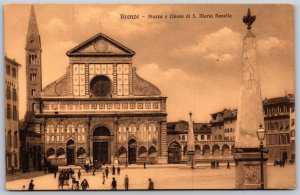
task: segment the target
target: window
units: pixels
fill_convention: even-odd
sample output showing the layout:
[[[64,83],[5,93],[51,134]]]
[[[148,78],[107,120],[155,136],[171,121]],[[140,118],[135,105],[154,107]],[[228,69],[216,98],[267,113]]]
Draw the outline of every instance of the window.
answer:
[[[16,106],[13,106],[13,120],[17,120],[18,116],[17,118],[17,110]]]
[[[138,137],[140,140],[140,141],[147,142],[147,134],[146,125],[142,123],[142,124],[139,125],[139,129],[138,132],[139,130]]]
[[[16,130],[14,133],[14,142],[13,140],[14,144],[14,148],[18,148],[18,135]]]
[[[30,73],[30,81],[36,81],[37,76],[36,73],[32,73],[31,75]]]
[[[74,95],[78,96],[85,95],[85,64],[73,64],[73,89]],[[101,88],[101,89],[98,87],[96,86],[101,86],[102,82],[99,83],[95,81],[98,81],[97,79],[95,80],[93,78],[93,81],[97,83],[94,83],[93,82],[93,86],[91,82],[91,91],[93,91],[92,89],[94,85],[95,88],[94,91],[102,91],[100,92],[106,91]]]
[[[6,97],[7,99],[11,99],[11,90],[9,86],[7,86],[6,91]]]
[[[11,130],[9,130],[7,137],[7,143],[9,148],[13,147],[12,146],[12,139]]]
[[[18,159],[16,154],[14,154],[14,166],[17,167],[18,165]]]
[[[74,133],[75,132],[75,128],[74,125],[71,124],[67,126],[67,133],[71,133],[69,132]]]
[[[31,92],[31,96],[35,96],[36,94],[36,89],[32,89]]]
[[[13,100],[16,101],[17,99],[17,93],[15,88],[13,88]]]
[[[211,140],[211,135],[207,135],[207,140]]]
[[[117,92],[118,96],[124,96],[129,95],[129,65],[127,64],[118,64],[117,67]]]
[[[6,71],[7,75],[10,75],[10,66],[8,65],[6,65]]]
[[[201,140],[204,140],[204,135],[201,135]]]
[[[36,54],[30,54],[29,57],[29,64],[33,64],[31,65],[36,64],[37,64],[37,58]]]
[[[10,153],[8,156],[8,167],[11,167],[12,165],[12,155]]]
[[[16,72],[16,68],[12,68],[12,75],[15,79],[17,75]]]
[[[11,108],[10,104],[7,104],[7,119],[11,119]]]
[[[291,132],[291,137],[295,137],[295,131],[293,129]]]
[[[293,119],[291,119],[291,127],[293,127],[295,122],[295,120]]]
[[[150,123],[152,124],[149,124],[149,141],[155,142],[157,138],[157,134],[156,125],[154,123]]]

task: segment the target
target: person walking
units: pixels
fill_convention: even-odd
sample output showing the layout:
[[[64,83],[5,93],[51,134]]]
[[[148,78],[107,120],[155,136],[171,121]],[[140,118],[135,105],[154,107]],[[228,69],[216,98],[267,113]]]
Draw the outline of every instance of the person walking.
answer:
[[[288,155],[286,151],[285,152],[285,148],[282,154],[282,167],[284,167],[287,159],[288,157]]]
[[[144,162],[144,169],[146,169],[146,162]]]
[[[103,172],[103,177],[102,175],[103,180],[102,183],[104,186],[105,182],[105,172]]]
[[[112,179],[112,183],[111,184],[112,190],[117,190],[117,183],[114,177]]]
[[[64,177],[62,172],[60,173],[59,174],[58,183],[59,181],[59,188],[60,186],[62,190],[63,189],[64,181]]]
[[[33,180],[31,179],[28,189],[29,191],[33,191],[34,189],[35,184],[34,186],[33,181]]]
[[[112,175],[115,175],[115,166],[113,164],[112,171]]]
[[[94,166],[93,170],[93,174],[91,175],[95,176],[95,174],[96,170]]]
[[[124,182],[125,188],[125,190],[128,190],[129,186],[129,179],[127,175],[126,174]]]
[[[228,160],[227,163],[227,169],[230,169],[230,164]]]
[[[78,176],[78,180],[80,180],[81,175],[81,171],[79,170],[77,174]]]
[[[89,189],[89,185],[86,179],[84,179],[81,183],[82,190],[85,190],[83,191],[87,190],[88,187]]]
[[[120,167],[118,166],[117,170],[117,174],[120,175]]]
[[[148,190],[154,190],[154,183],[150,177],[148,180],[149,181]]]
[[[56,178],[57,172],[56,168],[54,171],[54,178]]]
[[[106,178],[108,178],[109,170],[107,166],[105,169]]]
[[[72,190],[77,190],[77,182],[75,178],[73,176],[72,181]]]

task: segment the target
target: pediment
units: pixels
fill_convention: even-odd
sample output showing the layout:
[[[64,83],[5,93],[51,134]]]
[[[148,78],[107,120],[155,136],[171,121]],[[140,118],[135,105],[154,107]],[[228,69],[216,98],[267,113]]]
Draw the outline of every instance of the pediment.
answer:
[[[135,52],[118,42],[107,36],[102,33],[99,33],[70,50],[67,53],[68,56],[120,56],[131,56],[135,55]]]

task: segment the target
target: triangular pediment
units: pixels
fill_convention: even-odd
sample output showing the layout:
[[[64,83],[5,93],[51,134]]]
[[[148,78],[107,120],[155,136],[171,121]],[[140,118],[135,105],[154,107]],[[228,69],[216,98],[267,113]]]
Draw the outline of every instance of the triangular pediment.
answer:
[[[99,33],[70,50],[67,53],[68,56],[132,56],[136,53],[118,42],[107,36],[102,33]]]

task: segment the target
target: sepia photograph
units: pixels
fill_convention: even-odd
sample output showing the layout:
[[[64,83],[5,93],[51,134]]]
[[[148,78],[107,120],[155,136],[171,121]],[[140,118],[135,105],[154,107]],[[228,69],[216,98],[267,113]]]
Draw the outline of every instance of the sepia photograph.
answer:
[[[296,189],[295,86],[295,63],[294,6],[290,4],[37,4],[7,4],[3,6],[4,14],[4,81],[5,165],[6,191],[68,191],[185,190],[225,189],[234,190]]]

